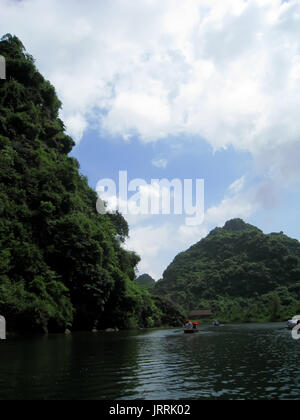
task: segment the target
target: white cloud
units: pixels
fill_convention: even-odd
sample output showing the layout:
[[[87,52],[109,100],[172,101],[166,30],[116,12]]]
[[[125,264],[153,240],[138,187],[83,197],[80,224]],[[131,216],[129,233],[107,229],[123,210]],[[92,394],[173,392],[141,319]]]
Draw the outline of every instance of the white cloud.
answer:
[[[218,226],[223,225],[226,221],[236,217],[243,218],[247,218],[253,214],[257,208],[257,202],[250,201],[252,195],[250,190],[250,193],[242,195],[237,195],[231,198],[224,198],[219,205],[211,207],[207,210],[205,219],[205,223],[211,226],[213,225]]]
[[[50,0],[29,0],[17,3],[1,0],[1,23],[3,27],[19,34],[37,58],[39,63],[56,84],[62,95],[65,106],[73,108],[82,107],[82,113],[89,106],[108,107],[109,113],[106,122],[109,128],[114,131],[113,123],[110,119],[110,113],[121,112],[124,121],[119,125],[126,130],[126,115],[138,114],[134,128],[143,136],[157,137],[157,126],[166,125],[166,135],[184,127],[187,130],[197,130],[202,136],[207,130],[201,115],[204,110],[208,113],[219,111],[214,117],[216,126],[230,132],[235,128],[243,131],[243,122],[235,120],[237,116],[254,117],[254,127],[259,123],[259,112],[268,110],[270,99],[283,90],[294,97],[289,88],[299,87],[298,37],[300,29],[295,25],[299,11],[299,1],[281,4],[281,1],[244,0],[219,1],[190,0],[184,3],[178,0],[151,0],[139,4],[124,0],[112,0],[108,3],[90,0],[89,8],[81,2]],[[147,127],[144,134],[139,118],[143,119],[149,115],[155,116],[152,126]],[[200,116],[195,128],[192,120]],[[187,104],[187,118],[182,114]],[[107,85],[115,87],[107,93]],[[164,115],[159,115],[162,108]]]
[[[88,124],[85,118],[79,113],[75,114],[71,114],[64,119],[64,123],[69,134],[71,135],[75,142],[79,142],[81,139],[86,128],[87,128]]]
[[[1,12],[0,21],[3,33],[14,32],[19,36],[37,60],[38,67],[55,85],[64,105],[62,115],[70,132],[78,142],[91,121],[110,135],[119,135],[126,140],[136,133],[144,143],[177,134],[196,135],[207,140],[216,149],[233,147],[251,152],[260,171],[270,173],[281,181],[288,177],[290,183],[299,177],[299,164],[286,164],[300,154],[300,120],[298,116],[300,81],[300,1],[262,0],[190,0],[186,2],[179,0],[148,0],[141,2],[126,0],[112,0],[105,2],[90,0],[88,4],[71,0],[29,0],[18,2],[0,1]]]
[[[228,189],[229,191],[235,194],[239,193],[243,188],[245,184],[245,176],[242,176],[242,177],[238,179],[231,184]]]
[[[165,224],[157,227],[151,225],[133,228],[130,233],[130,238],[126,243],[126,247],[127,249],[136,251],[142,258],[139,268],[139,273],[147,273],[157,280],[160,278],[162,273],[166,267],[166,262],[169,258],[166,259],[166,254],[174,249],[168,250],[166,246],[172,237],[173,228],[170,224]]]
[[[166,169],[164,168],[166,168],[168,164],[168,160],[163,158],[158,158],[151,161],[152,165],[158,168]]]
[[[102,127],[114,135],[127,135],[133,132],[137,132],[144,141],[150,141],[157,138],[164,137],[169,123],[170,115],[168,105],[164,99],[143,93],[121,92],[116,98],[113,106],[108,113],[103,119],[103,123]]]

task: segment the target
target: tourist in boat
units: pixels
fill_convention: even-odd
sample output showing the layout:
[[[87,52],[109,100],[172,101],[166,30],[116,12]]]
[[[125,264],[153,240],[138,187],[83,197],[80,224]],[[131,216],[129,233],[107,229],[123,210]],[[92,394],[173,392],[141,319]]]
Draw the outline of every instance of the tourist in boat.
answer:
[[[192,329],[193,327],[193,325],[190,320],[187,320],[186,323],[185,328],[188,329]]]

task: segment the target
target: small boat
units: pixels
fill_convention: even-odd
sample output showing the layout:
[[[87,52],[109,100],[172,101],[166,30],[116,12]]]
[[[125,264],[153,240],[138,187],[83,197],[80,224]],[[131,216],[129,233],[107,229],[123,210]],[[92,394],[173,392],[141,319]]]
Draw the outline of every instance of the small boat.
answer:
[[[188,323],[190,324],[184,329],[184,333],[195,333],[199,332],[198,327],[198,322],[193,322],[192,324]],[[188,322],[190,322],[189,320]]]
[[[184,333],[194,333],[198,332],[198,330],[193,328],[185,328],[184,331]]]

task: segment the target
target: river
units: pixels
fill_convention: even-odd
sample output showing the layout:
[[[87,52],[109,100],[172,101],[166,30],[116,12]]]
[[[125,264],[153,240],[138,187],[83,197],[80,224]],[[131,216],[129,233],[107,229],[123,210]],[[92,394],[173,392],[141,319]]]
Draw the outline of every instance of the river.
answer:
[[[110,333],[76,333],[68,336],[57,335],[26,337],[11,336],[5,341],[0,341],[0,400],[25,399],[91,399],[96,400],[107,399],[111,400],[150,399],[158,400],[203,399],[300,399],[300,365],[299,360],[300,340],[293,340],[290,333],[282,323],[261,324],[226,325],[220,327],[202,326],[200,333],[187,335],[180,329],[164,329]]]

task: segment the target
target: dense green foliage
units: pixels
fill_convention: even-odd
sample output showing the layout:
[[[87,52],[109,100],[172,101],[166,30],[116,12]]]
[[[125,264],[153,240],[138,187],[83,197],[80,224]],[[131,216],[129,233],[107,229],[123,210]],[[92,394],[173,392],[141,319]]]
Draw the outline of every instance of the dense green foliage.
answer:
[[[193,309],[211,308],[222,321],[251,321],[284,320],[300,312],[300,243],[296,240],[292,239],[281,233],[264,234],[261,230],[238,219],[234,219],[226,223],[224,228],[216,228],[205,238],[185,252],[178,255],[164,273],[162,280],[155,284],[154,293],[164,296],[179,305],[187,312]]]
[[[153,289],[153,288],[155,285],[155,281],[151,276],[147,274],[144,274],[140,276],[136,279],[136,281],[140,286],[145,287],[149,290]]]
[[[154,300],[156,307],[158,307],[161,315],[160,320],[162,326],[172,326],[176,327],[181,326],[185,324],[186,317],[183,312],[178,309],[178,306],[173,303],[170,302],[169,299],[164,298],[160,296],[155,296],[151,295]]]
[[[116,327],[121,328],[160,325],[163,314],[147,291],[139,287],[135,281],[135,268],[140,258],[134,253],[126,251],[121,246],[128,235],[128,225],[120,213],[100,215],[96,212],[96,193],[88,186],[87,179],[79,174],[79,163],[68,155],[74,144],[72,139],[65,134],[65,127],[58,114],[61,105],[52,86],[36,69],[33,58],[27,54],[20,40],[8,34],[0,42],[0,54],[6,58],[7,68],[7,80],[0,80],[0,313],[6,316],[9,329],[34,331],[61,330],[67,327],[82,329]]]

